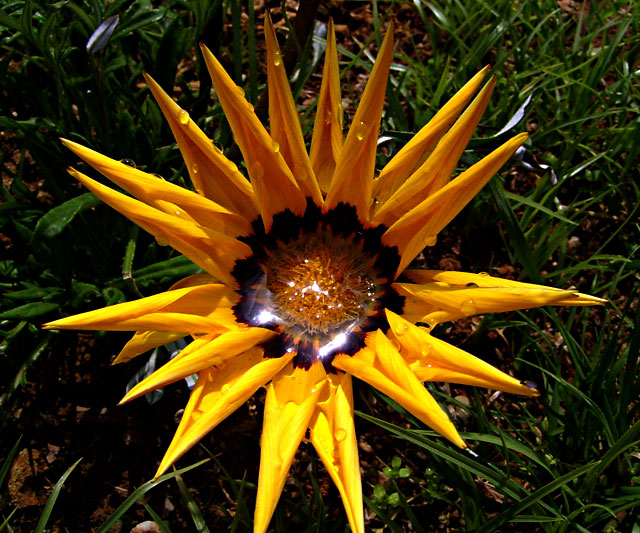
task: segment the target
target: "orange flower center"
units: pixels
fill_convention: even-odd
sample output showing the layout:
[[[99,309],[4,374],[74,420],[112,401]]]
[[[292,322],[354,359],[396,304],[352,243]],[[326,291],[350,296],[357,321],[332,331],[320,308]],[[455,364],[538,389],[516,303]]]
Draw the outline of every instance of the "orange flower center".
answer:
[[[348,331],[363,319],[373,307],[378,289],[372,270],[372,260],[366,260],[358,248],[327,233],[319,235],[308,236],[270,251],[268,259],[263,266],[266,272],[266,287],[270,293],[273,313],[286,328],[309,339],[338,330]]]

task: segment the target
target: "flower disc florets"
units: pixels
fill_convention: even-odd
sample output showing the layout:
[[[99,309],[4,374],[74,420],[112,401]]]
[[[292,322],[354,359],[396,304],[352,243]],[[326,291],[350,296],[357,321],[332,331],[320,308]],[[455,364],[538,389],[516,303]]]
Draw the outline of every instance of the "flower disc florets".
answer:
[[[398,250],[382,245],[380,239],[386,227],[366,228],[359,222],[352,206],[342,204],[324,214],[310,201],[304,215],[297,216],[288,211],[276,215],[269,233],[264,232],[261,219],[253,224],[255,233],[243,240],[252,247],[253,255],[236,263],[233,273],[240,287],[241,299],[234,309],[238,320],[252,326],[264,327],[279,332],[278,336],[264,345],[265,356],[279,357],[288,352],[297,351],[296,366],[307,368],[317,360],[322,360],[326,368],[330,369],[333,358],[337,353],[355,354],[364,344],[364,333],[378,329],[388,329],[384,308],[401,314],[404,301],[390,285],[399,262]]]

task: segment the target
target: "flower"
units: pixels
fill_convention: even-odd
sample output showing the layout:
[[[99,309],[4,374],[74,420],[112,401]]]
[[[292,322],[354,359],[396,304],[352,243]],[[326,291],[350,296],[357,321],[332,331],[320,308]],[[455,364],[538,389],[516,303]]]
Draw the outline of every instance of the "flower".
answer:
[[[480,89],[488,67],[477,74],[398,152],[374,180],[376,144],[393,50],[393,30],[388,31],[349,131],[343,139],[337,51],[333,26],[329,25],[324,71],[309,155],[307,151],[273,27],[266,17],[270,134],[265,129],[244,96],[206,46],[201,48],[219,98],[245,161],[250,182],[149,75],[144,75],[171,127],[197,192],[187,190],[64,139],[68,148],[135,198],[116,192],[72,168],[68,172],[95,194],[156,237],[190,258],[205,272],[188,277],[161,294],[57,320],[43,326],[50,329],[135,330],[115,362],[127,361],[150,349],[190,335],[193,339],[180,354],[130,390],[123,403],[193,374],[199,375],[176,433],[158,469],[157,476],[262,387],[267,387],[254,530],[266,531],[298,446],[303,439],[311,442],[341,494],[352,531],[364,532],[361,483],[353,414],[352,375],[372,385],[457,446],[466,446],[445,412],[422,384],[427,381],[447,381],[533,396],[538,391],[429,333],[436,324],[472,315],[551,305],[585,306],[604,301],[577,292],[499,279],[488,275],[408,268],[410,264],[528,138],[521,133],[451,180],[455,166],[482,115],[496,82],[493,77]]]

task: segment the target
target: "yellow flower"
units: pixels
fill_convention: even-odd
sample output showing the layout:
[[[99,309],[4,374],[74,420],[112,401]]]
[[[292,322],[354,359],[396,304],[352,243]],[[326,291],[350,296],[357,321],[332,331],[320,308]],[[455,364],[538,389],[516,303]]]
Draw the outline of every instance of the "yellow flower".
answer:
[[[254,530],[266,531],[296,451],[302,439],[311,441],[341,494],[352,531],[364,531],[358,452],[353,419],[352,375],[373,385],[460,448],[466,446],[447,415],[422,384],[426,381],[445,381],[479,386],[531,396],[538,391],[429,333],[436,324],[472,315],[551,305],[590,306],[604,301],[580,293],[462,272],[410,269],[406,268],[502,166],[528,136],[520,133],[451,181],[451,175],[488,102],[496,78],[481,86],[487,67],[468,82],[374,178],[376,144],[393,48],[393,30],[389,30],[350,128],[344,139],[335,31],[330,23],[322,82],[309,155],[271,22],[266,19],[270,133],[262,126],[244,95],[206,47],[201,47],[218,96],[245,160],[249,182],[187,115],[148,75],[147,81],[171,127],[197,192],[190,191],[66,140],[68,148],[137,199],[121,194],[71,168],[69,172],[102,200],[192,260],[206,272],[183,279],[164,293],[47,323],[48,329],[136,330],[115,362],[127,361],[148,350],[186,336],[194,338],[180,354],[136,386],[122,400],[126,402],[192,374],[199,376],[174,438],[158,470],[159,475],[263,386],[267,388]]]

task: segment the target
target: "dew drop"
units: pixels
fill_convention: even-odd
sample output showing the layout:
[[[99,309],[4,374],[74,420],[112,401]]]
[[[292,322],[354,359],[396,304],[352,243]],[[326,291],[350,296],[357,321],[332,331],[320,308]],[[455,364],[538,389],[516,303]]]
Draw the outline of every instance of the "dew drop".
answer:
[[[480,286],[477,284],[472,282],[465,284],[466,288],[477,288]]]
[[[425,357],[431,354],[433,348],[432,344],[423,344],[421,348],[421,354],[424,358]]]
[[[488,277],[490,275],[486,272],[481,272],[477,275],[482,276]]]
[[[199,170],[197,163],[194,162],[192,165],[191,169],[193,174],[196,174],[200,171]]]
[[[251,177],[254,179],[261,179],[264,175],[264,169],[263,165],[259,162],[255,162],[252,168]]]
[[[155,173],[152,173],[151,175],[161,180],[166,181],[164,177],[159,174]]]
[[[245,96],[245,91],[242,87],[238,86],[237,85],[237,90],[239,94],[243,97]]]
[[[238,172],[238,168],[236,164],[232,161],[228,161],[227,166],[228,169],[233,173],[234,173]]]
[[[280,151],[280,146],[278,142],[274,140],[272,143],[272,147],[274,152],[277,153]]]
[[[224,394],[228,393],[231,389],[231,385],[229,384],[224,384],[221,388],[221,393]]]
[[[468,315],[472,315],[476,313],[477,311],[476,305],[474,301],[472,300],[466,300],[461,303],[460,308],[460,309],[464,314]]]
[[[252,113],[254,112],[254,108],[253,104],[249,103],[247,103],[247,109]]]
[[[178,119],[181,124],[185,125],[189,123],[190,118],[189,114],[186,110],[182,109],[180,109],[178,113]]]
[[[357,125],[356,130],[356,137],[360,142],[364,139],[366,131],[366,127],[365,123],[362,121]]]
[[[407,333],[409,328],[408,329],[408,325],[404,324],[400,325],[394,330],[397,335],[403,335]]]
[[[181,216],[181,211],[177,210],[174,212],[176,216]]]
[[[429,327],[429,328],[433,328],[437,323],[437,322],[436,318],[432,317],[430,317],[426,319],[426,322]]]
[[[276,51],[274,55],[274,57],[273,62],[276,67],[280,66],[282,62],[282,57],[280,51]]]
[[[342,428],[337,428],[334,434],[335,438],[338,442],[339,442],[343,441],[346,437],[347,436],[347,432],[346,430]]]
[[[223,152],[221,148],[216,142],[212,140],[212,144],[214,148],[218,153],[222,154]]]
[[[132,159],[124,158],[125,159],[121,159],[120,162],[125,165],[134,168],[136,168],[136,164]]]
[[[160,236],[156,236],[155,239],[158,245],[161,246],[168,246],[169,244],[167,240],[164,237]]]

